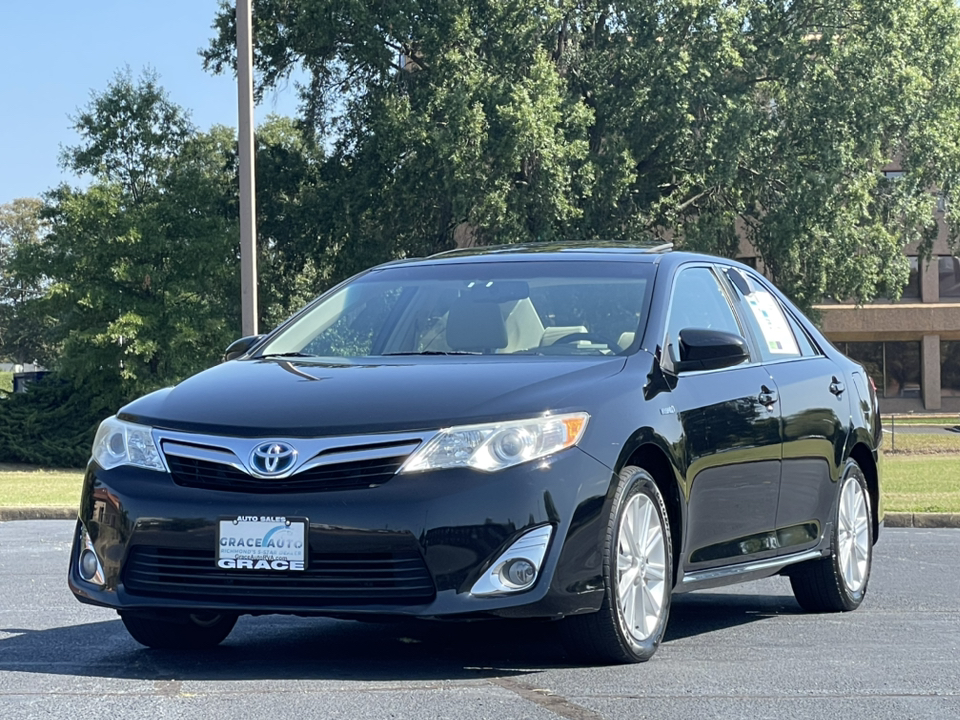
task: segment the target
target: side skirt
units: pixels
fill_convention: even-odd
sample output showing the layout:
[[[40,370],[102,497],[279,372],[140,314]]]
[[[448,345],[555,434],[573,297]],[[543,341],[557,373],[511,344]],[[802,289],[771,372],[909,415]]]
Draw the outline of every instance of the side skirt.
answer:
[[[682,581],[675,586],[674,593],[680,593],[738,583],[770,576],[775,574],[787,566],[823,557],[826,553],[818,548],[804,552],[777,557],[759,561],[692,572],[684,574]]]

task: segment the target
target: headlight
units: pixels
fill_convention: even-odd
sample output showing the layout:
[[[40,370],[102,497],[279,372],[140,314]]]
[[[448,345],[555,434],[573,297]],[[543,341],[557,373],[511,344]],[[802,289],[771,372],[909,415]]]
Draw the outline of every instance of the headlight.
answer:
[[[130,465],[158,471],[165,471],[164,465],[152,436],[150,427],[121,421],[114,416],[103,421],[99,427],[94,441],[92,454],[97,463],[104,469],[110,469],[122,465]]]
[[[586,413],[572,413],[526,420],[455,427],[442,430],[421,448],[410,456],[399,471],[407,473],[441,468],[468,467],[490,472],[504,469],[525,462],[544,457],[577,444],[582,436],[590,416]]]

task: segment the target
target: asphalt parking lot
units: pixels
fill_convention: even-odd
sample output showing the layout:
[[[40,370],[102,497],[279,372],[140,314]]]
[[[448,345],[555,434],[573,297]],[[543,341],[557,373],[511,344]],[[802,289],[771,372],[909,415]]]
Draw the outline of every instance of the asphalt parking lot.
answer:
[[[0,523],[0,718],[140,717],[145,718],[567,718],[571,720],[752,718],[960,718],[960,529],[886,529],[877,548],[869,598],[854,614],[803,615],[782,578],[676,597],[666,642],[651,662],[637,666],[580,667],[568,660],[550,623],[413,623],[371,624],[285,617],[243,618],[223,646],[214,651],[190,654],[147,651],[130,639],[113,612],[77,604],[64,583],[72,521],[20,521]]]
[[[906,424],[892,425],[889,423],[884,423],[884,433],[889,434],[897,433],[898,434],[923,435],[957,435],[959,426],[915,426]]]

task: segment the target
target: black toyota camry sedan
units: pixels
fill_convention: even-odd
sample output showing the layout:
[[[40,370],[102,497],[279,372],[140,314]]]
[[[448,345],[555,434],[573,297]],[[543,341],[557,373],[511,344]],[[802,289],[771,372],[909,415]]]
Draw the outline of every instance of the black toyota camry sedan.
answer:
[[[867,590],[873,546],[882,523],[879,417],[875,390],[863,368],[840,354],[766,278],[733,261],[655,246],[515,246],[454,252],[377,266],[335,287],[266,336],[238,340],[220,365],[131,403],[100,425],[86,472],[68,580],[78,600],[116,609],[132,637],[149,647],[208,647],[224,640],[241,614],[281,613],[349,618],[539,618],[552,620],[575,657],[603,662],[632,662],[650,659],[664,635],[673,594],[777,575],[788,575],[798,603],[810,612],[848,611],[860,606]]]

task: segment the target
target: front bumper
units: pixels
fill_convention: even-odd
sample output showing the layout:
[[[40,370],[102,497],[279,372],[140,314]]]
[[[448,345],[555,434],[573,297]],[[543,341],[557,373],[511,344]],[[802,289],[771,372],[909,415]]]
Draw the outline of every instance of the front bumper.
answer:
[[[396,614],[418,616],[499,615],[515,617],[555,617],[598,609],[602,599],[601,552],[614,472],[575,447],[547,459],[488,474],[466,468],[397,475],[380,487],[307,493],[264,494],[182,487],[168,474],[124,466],[105,471],[92,461],[87,468],[69,572],[69,587],[80,601],[118,609],[204,608],[243,613],[286,613],[340,616]],[[307,573],[225,570],[215,566],[218,520],[243,515],[302,517],[309,519]],[[537,581],[528,590],[478,597],[469,591],[496,559],[526,531],[549,524],[553,532]],[[86,535],[102,564],[103,583],[87,582],[80,577],[78,562]]]

